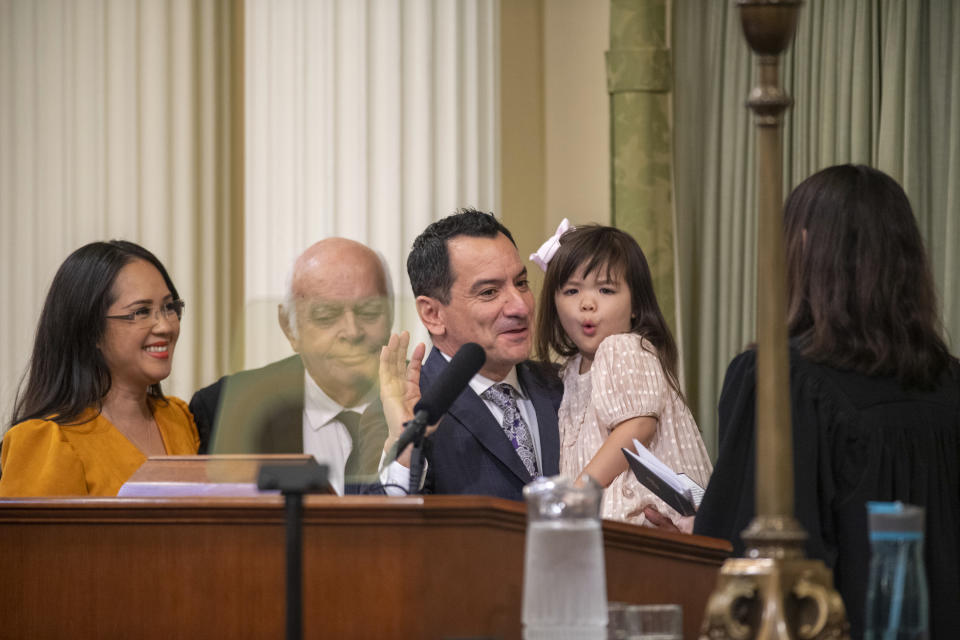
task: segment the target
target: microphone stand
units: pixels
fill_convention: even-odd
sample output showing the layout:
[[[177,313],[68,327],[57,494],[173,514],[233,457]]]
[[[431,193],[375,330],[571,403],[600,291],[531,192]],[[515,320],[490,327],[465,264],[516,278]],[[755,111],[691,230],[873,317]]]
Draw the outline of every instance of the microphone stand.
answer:
[[[420,478],[423,472],[423,464],[422,445],[429,418],[428,412],[424,410],[418,410],[413,419],[404,424],[405,429],[397,441],[395,458],[399,456],[407,445],[414,444],[411,452],[410,471],[408,494],[415,494],[419,492]]]
[[[411,456],[409,494],[417,493],[424,464],[422,452],[422,445],[427,425],[436,423],[465,389],[474,375],[481,369],[486,359],[485,351],[477,343],[467,342],[461,346],[450,360],[439,379],[427,390],[423,392],[420,400],[414,408],[415,412],[414,417],[404,425],[405,429],[398,438],[394,459],[401,454],[408,445],[412,443],[414,447]]]
[[[420,437],[414,442],[411,454],[410,473],[408,495],[412,495],[418,493],[420,488],[420,477],[423,472],[423,460],[422,449],[423,435],[421,431]]]
[[[260,467],[257,484],[259,490],[279,490],[285,499],[286,548],[286,640],[300,640],[302,636],[302,508],[303,494],[324,492],[329,489],[327,466],[318,464],[312,456],[300,463],[264,465]]]

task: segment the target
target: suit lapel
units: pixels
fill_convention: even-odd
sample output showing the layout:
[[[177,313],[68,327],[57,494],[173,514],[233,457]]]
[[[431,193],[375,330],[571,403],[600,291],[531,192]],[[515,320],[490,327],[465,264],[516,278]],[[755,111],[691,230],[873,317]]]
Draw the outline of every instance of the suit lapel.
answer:
[[[299,354],[279,362],[273,377],[276,411],[268,418],[269,422],[262,450],[280,453],[296,452],[300,453],[304,452],[303,437],[303,423],[305,371]]]
[[[441,423],[439,429],[454,426],[443,424],[451,417],[475,437],[481,444],[525,483],[529,483],[532,478],[510,442],[484,402],[469,386],[456,400]],[[438,379],[443,373],[448,363],[441,353],[434,347],[423,369],[423,381],[428,383],[422,387],[428,387],[431,381]]]
[[[257,370],[241,371],[224,379],[215,425],[212,453],[283,453],[303,451],[302,428],[304,369],[299,356],[295,355]]]
[[[521,363],[517,368],[519,379],[535,408],[540,442],[542,470],[544,476],[551,476],[559,473],[559,452],[560,448],[557,409],[553,401],[553,395],[541,383],[537,375],[532,372],[528,363]]]

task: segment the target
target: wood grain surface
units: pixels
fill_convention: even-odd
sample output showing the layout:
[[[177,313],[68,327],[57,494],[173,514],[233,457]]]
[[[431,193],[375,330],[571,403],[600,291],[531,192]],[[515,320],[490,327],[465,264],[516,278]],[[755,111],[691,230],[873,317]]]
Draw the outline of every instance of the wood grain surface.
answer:
[[[281,497],[252,498],[102,499],[13,499],[0,502],[0,638],[281,638],[284,632],[285,542]],[[404,498],[308,496],[304,511],[304,638],[519,638],[526,515],[522,504],[485,497],[433,496]],[[603,523],[609,601],[683,604],[686,637],[694,638],[720,566],[731,550],[726,542],[703,537],[664,533],[621,523]]]

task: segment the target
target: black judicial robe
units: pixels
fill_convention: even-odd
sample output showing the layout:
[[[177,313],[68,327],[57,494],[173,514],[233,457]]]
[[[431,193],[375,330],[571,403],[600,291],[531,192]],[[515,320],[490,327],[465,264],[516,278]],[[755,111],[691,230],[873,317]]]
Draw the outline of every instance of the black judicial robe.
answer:
[[[931,391],[906,390],[892,377],[870,376],[811,363],[791,348],[790,361],[796,516],[809,535],[806,547],[807,556],[821,560],[833,570],[836,587],[845,601],[853,639],[862,637],[870,556],[866,504],[870,500],[906,502],[926,507],[925,558],[930,597],[930,637],[935,640],[960,637],[960,409],[960,366],[954,359]],[[696,518],[694,533],[729,539],[740,556],[744,548],[740,535],[754,516],[756,364],[756,351],[747,351],[733,360],[727,371],[719,404],[719,452],[716,467]]]

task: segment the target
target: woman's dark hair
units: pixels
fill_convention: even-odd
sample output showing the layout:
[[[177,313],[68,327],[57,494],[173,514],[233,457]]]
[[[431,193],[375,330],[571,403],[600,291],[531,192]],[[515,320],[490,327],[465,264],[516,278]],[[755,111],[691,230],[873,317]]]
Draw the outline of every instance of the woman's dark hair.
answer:
[[[836,368],[856,371],[869,375],[894,375],[905,387],[931,387],[950,360],[949,352],[941,336],[935,289],[924,247],[908,198],[898,184],[886,174],[867,166],[841,165],[824,169],[806,179],[791,193],[785,205],[784,224],[788,294],[788,331],[804,357]]]
[[[632,318],[630,332],[640,334],[656,348],[656,354],[672,388],[682,398],[677,372],[678,352],[675,342],[657,302],[647,261],[639,245],[632,236],[616,228],[596,225],[584,225],[572,229],[561,235],[559,248],[549,263],[542,290],[537,319],[536,350],[540,361],[549,361],[551,350],[566,358],[578,353],[576,345],[566,334],[559,320],[555,297],[556,292],[583,266],[585,275],[604,269],[607,278],[623,277],[630,289]]]
[[[165,268],[150,251],[132,242],[114,240],[87,244],[73,252],[58,269],[48,292],[40,317],[27,375],[15,402],[11,425],[33,418],[53,419],[60,424],[71,424],[89,407],[100,409],[102,400],[111,387],[111,376],[98,345],[104,335],[108,310],[114,302],[113,285],[118,274],[124,266],[136,260],[143,260],[157,268],[175,300],[180,298]],[[148,399],[164,400],[159,383],[149,386]]]

